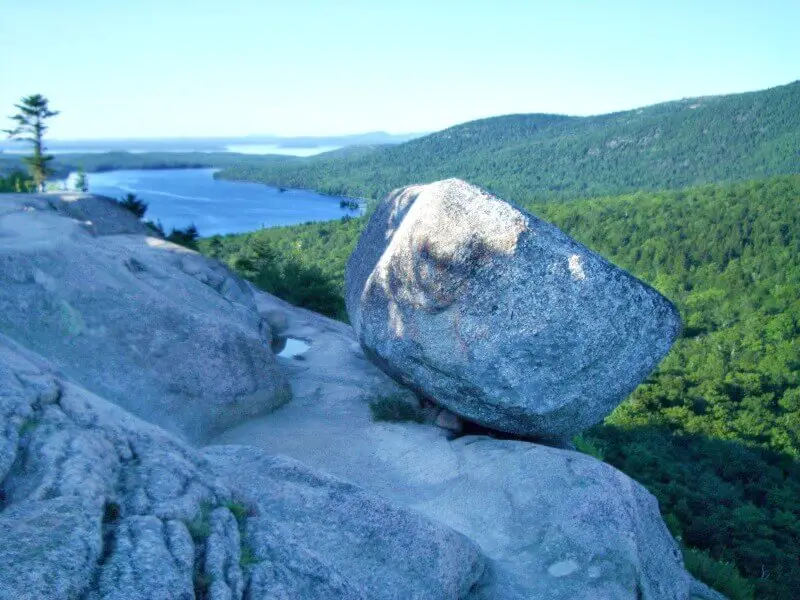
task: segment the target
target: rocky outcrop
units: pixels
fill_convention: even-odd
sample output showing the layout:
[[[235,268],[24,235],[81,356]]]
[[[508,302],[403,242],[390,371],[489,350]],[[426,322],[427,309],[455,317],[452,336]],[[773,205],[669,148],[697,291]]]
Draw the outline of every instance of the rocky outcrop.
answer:
[[[453,438],[452,431],[429,424],[375,421],[369,406],[377,397],[407,403],[407,391],[367,360],[350,328],[262,293],[255,293],[260,312],[285,313],[285,335],[304,339],[311,345],[301,361],[278,359],[288,372],[294,400],[269,415],[251,420],[216,437],[214,444],[253,444],[272,454],[287,455],[317,469],[342,478],[448,526],[475,541],[492,562],[491,577],[468,597],[472,600],[524,600],[542,598],[558,600],[689,599],[695,585],[683,568],[679,551],[661,519],[655,498],[630,478],[606,464],[582,454],[529,443],[472,435]],[[240,459],[241,474],[257,472]]]
[[[220,264],[147,235],[145,227],[108,200],[86,195],[0,196],[0,541],[0,600],[44,598],[259,600],[263,598],[466,600],[715,598],[684,571],[680,554],[660,517],[654,497],[622,473],[588,456],[535,444],[461,433],[476,430],[453,412],[427,405],[371,362],[350,328],[252,289]],[[598,272],[657,307],[661,298],[620,272]],[[400,403],[416,422],[382,422],[373,410],[379,403]],[[298,361],[271,353],[293,337],[311,345]],[[392,279],[401,298],[406,284],[442,299],[441,290],[424,278],[410,282]],[[437,312],[424,307],[397,322],[404,327]],[[580,260],[587,281],[600,258]],[[161,427],[212,445],[200,449]],[[465,272],[458,269],[443,278],[445,288]],[[556,278],[554,295],[570,287]],[[465,263],[484,260],[480,251]],[[624,351],[638,356],[635,344]]]
[[[62,371],[88,389],[147,419],[194,441],[279,406],[289,399],[289,389],[270,349],[271,335],[268,323],[257,313],[249,288],[224,267],[183,248],[146,235],[148,230],[134,217],[111,200],[87,195],[47,195],[0,195],[0,330],[54,362]]]
[[[487,567],[483,553],[465,537],[414,513],[404,511],[350,483],[316,473],[294,460],[267,455],[257,448],[240,446],[209,447],[205,453],[218,475],[237,482],[237,494],[260,515],[247,523],[244,538],[259,564],[250,571],[251,587],[261,589],[254,597],[319,598],[343,597],[362,598],[466,598],[474,588],[478,588]],[[309,566],[328,574],[324,587],[314,588]]]
[[[458,179],[395,190],[376,208],[346,268],[346,305],[356,335],[371,359],[399,381],[467,419],[495,430],[526,436],[560,438],[583,431],[609,414],[660,361],[681,329],[676,308],[654,290],[560,232],[557,228]]]
[[[254,448],[212,448],[204,455],[155,426],[144,422],[56,374],[51,365],[0,334],[0,552],[0,600],[54,598],[149,600],[182,598],[239,599],[288,598],[327,599],[459,599],[481,586],[488,564],[474,542],[444,526],[397,507],[352,485],[314,471],[288,458],[271,457]]]

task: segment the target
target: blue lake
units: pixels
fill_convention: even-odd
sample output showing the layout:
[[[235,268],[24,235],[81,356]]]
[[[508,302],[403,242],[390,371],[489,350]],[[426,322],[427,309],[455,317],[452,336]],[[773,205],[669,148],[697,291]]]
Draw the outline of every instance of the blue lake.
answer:
[[[281,192],[276,188],[260,184],[213,179],[214,169],[175,169],[171,170],[124,170],[88,174],[90,192],[118,199],[130,192],[149,203],[146,219],[160,221],[167,232],[173,227],[181,228],[194,223],[202,236],[217,234],[246,232],[266,227],[339,219],[346,215],[356,216],[360,212],[340,207],[340,198],[327,196],[304,190],[288,190]]]

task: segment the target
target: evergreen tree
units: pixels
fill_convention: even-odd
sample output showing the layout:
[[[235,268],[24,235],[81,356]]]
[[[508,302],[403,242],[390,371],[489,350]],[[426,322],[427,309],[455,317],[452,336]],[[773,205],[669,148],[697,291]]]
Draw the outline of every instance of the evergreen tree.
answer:
[[[88,177],[84,169],[80,168],[77,173],[76,179],[74,185],[76,190],[82,192],[89,192],[89,186]]]
[[[33,182],[28,175],[21,171],[15,170],[4,177],[0,175],[0,193],[27,193],[32,191]]]
[[[44,184],[51,171],[49,164],[53,159],[52,155],[46,155],[43,139],[48,128],[45,124],[46,120],[59,114],[59,111],[50,110],[47,99],[38,93],[30,96],[23,97],[20,104],[14,105],[20,112],[8,118],[16,123],[12,129],[3,130],[9,138],[32,144],[32,155],[23,159],[26,164],[38,190],[44,192]]]
[[[118,201],[120,206],[128,210],[141,220],[145,215],[149,205],[132,193],[125,194],[127,195]]]
[[[197,241],[199,237],[199,232],[197,228],[194,224],[191,224],[184,228],[175,228],[173,227],[170,233],[166,238],[167,240],[191,249],[197,249]]]

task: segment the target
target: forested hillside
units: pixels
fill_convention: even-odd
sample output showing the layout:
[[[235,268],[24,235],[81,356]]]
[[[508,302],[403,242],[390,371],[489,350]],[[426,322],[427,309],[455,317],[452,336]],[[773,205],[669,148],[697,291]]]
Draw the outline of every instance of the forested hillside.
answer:
[[[540,114],[503,116],[467,123],[396,146],[268,164],[236,164],[225,169],[217,176],[259,182],[286,187],[308,188],[331,194],[378,199],[395,187],[458,176],[504,197],[527,203],[545,200],[600,196],[638,190],[673,189],[701,183],[732,181],[800,172],[800,81],[780,87],[752,93],[681,100],[630,111],[584,118]]]
[[[709,575],[703,554],[688,554],[689,567],[734,598],[773,598],[792,598],[800,584],[800,415],[800,176],[785,176],[754,182],[545,205],[530,205],[536,213],[656,287],[679,306],[685,326],[682,336],[660,368],[603,424],[590,431],[580,442],[647,486],[657,496],[668,525],[687,547],[699,549],[721,562],[732,562],[749,580],[740,582],[733,571]],[[200,249],[225,261],[265,288],[292,301],[343,318],[342,288],[344,264],[363,226],[361,219],[266,230],[246,235],[203,239]]]

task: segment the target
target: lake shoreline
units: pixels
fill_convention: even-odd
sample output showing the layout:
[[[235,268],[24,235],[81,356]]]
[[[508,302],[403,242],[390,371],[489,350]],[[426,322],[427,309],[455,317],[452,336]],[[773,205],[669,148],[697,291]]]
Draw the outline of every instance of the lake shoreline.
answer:
[[[88,174],[90,192],[116,199],[131,193],[148,204],[146,219],[161,222],[165,229],[186,227],[194,224],[202,237],[251,232],[266,228],[288,226],[311,222],[337,221],[344,217],[356,218],[364,213],[365,203],[355,199],[292,188],[280,192],[281,188],[260,183],[214,178],[219,168],[199,168],[115,170]],[[354,200],[358,202],[358,210],[344,207],[341,203]]]
[[[293,191],[316,194],[322,196],[358,202],[362,209],[366,209],[367,204],[373,199],[333,194],[311,188],[297,188],[293,187],[285,188],[272,184],[249,180],[224,177],[216,178],[215,179],[221,180],[233,183],[245,183],[261,185],[269,187],[273,189],[284,190],[282,193]],[[225,170],[221,168],[216,171],[222,171]]]

